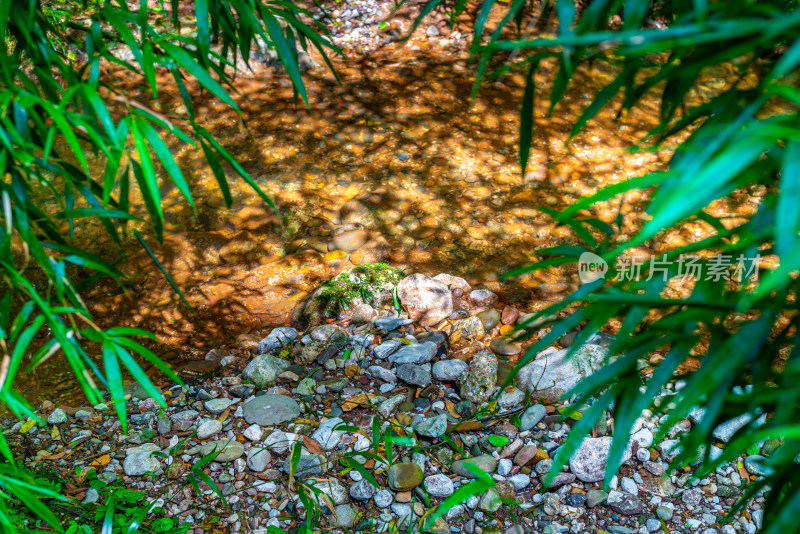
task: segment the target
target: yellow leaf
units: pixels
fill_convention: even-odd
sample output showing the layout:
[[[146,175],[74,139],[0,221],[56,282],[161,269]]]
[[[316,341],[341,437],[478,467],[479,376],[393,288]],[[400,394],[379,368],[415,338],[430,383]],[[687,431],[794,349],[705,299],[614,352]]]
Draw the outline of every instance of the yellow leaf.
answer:
[[[454,404],[449,400],[445,398],[445,402],[446,408],[449,414],[453,416],[454,418],[458,419],[462,416],[456,412]]]
[[[22,425],[22,426],[19,431],[22,435],[28,432],[36,425],[36,421],[34,419],[30,418]]]
[[[54,440],[60,440],[61,436],[58,427],[54,425],[52,428],[51,433],[51,439]]]

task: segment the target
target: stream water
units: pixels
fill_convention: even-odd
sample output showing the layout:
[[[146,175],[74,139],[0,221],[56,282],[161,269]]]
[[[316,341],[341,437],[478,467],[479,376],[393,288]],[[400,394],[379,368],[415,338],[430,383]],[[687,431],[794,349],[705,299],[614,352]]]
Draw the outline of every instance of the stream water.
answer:
[[[526,312],[536,310],[569,292],[577,283],[575,272],[556,268],[511,280],[500,279],[508,269],[537,260],[537,249],[576,240],[569,230],[557,226],[539,207],[561,209],[604,186],[662,168],[671,155],[670,149],[639,151],[631,149],[657,123],[659,100],[654,93],[636,110],[616,120],[616,107],[605,110],[570,144],[565,144],[572,123],[596,92],[616,74],[602,64],[580,70],[566,99],[548,116],[548,86],[554,70],[548,64],[537,74],[536,127],[529,171],[522,175],[516,158],[523,76],[513,74],[484,84],[476,99],[470,99],[474,73],[463,44],[422,37],[405,44],[391,43],[335,62],[342,85],[322,66],[305,73],[312,109],[296,104],[287,78],[264,66],[236,80],[241,117],[198,91],[193,92],[199,120],[215,133],[278,205],[283,223],[246,183],[228,172],[234,204],[226,208],[214,178],[197,147],[181,147],[175,151],[198,205],[196,214],[168,184],[162,190],[167,221],[163,246],[148,232],[145,237],[197,312],[190,313],[134,239],[127,238],[122,270],[131,276],[122,288],[107,280],[84,295],[100,324],[136,326],[155,332],[163,343],[157,351],[172,363],[201,358],[209,349],[262,335],[275,325],[285,324],[292,308],[319,283],[353,264],[383,261],[433,275],[441,271],[462,276],[474,286],[490,288]],[[59,361],[27,374],[25,392],[34,405],[46,398],[57,403],[80,404],[82,396]],[[629,194],[623,211],[625,231],[633,231],[639,224],[646,193]],[[734,72],[723,67],[707,74],[695,92],[698,99],[721,88]],[[119,252],[99,228],[88,227],[83,237],[93,250],[111,257]],[[181,114],[182,105],[165,76],[161,112]],[[660,247],[698,238],[704,229],[686,228],[666,235]],[[594,215],[611,222],[617,214],[618,203],[597,206]],[[142,90],[137,82],[123,72],[108,71],[132,93]],[[753,209],[745,201],[731,208],[733,217],[746,215]],[[349,248],[365,243],[352,253],[328,252],[330,242]]]

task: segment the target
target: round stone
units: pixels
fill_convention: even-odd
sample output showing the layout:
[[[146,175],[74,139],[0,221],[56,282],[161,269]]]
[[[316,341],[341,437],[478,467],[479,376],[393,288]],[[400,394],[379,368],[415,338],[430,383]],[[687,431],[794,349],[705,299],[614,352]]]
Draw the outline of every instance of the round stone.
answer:
[[[577,478],[584,482],[595,482],[603,480],[612,439],[613,438],[607,436],[598,438],[586,438],[573,455],[569,463],[571,472],[577,476]],[[622,461],[625,462],[629,460],[631,456],[630,450],[626,449],[623,455]]]
[[[435,474],[425,478],[424,482],[424,486],[427,492],[433,497],[444,498],[448,497],[454,493],[454,485],[451,479],[443,474]]]
[[[423,480],[423,473],[421,468],[416,463],[410,462],[395,463],[388,469],[388,484],[390,488],[396,491],[408,491],[418,486]]]
[[[477,314],[477,318],[481,321],[484,330],[488,331],[492,329],[499,324],[501,319],[501,315],[499,311],[492,309],[488,309],[490,310],[485,310]]]
[[[422,326],[431,327],[446,319],[453,311],[453,301],[451,292],[446,285],[423,274],[416,273],[406,277],[397,284],[397,292],[401,305],[409,314],[410,318]]]

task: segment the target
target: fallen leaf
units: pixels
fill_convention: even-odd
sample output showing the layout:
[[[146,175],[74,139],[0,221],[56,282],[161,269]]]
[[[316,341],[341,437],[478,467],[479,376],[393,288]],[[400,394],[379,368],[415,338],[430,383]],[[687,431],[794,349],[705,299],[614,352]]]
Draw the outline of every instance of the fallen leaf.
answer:
[[[445,399],[445,403],[446,407],[447,410],[450,415],[459,420],[461,416],[457,412],[453,403],[449,400]]]
[[[110,459],[110,455],[106,454],[97,458],[91,462],[90,461],[90,466],[106,466],[110,463],[111,457]]]
[[[370,394],[363,393],[354,396],[348,399],[341,404],[341,407],[344,412],[350,411],[357,407],[366,407],[373,403],[376,397]]]
[[[319,443],[314,439],[308,436],[303,435],[303,444],[311,453],[319,455],[324,453],[324,451]]]

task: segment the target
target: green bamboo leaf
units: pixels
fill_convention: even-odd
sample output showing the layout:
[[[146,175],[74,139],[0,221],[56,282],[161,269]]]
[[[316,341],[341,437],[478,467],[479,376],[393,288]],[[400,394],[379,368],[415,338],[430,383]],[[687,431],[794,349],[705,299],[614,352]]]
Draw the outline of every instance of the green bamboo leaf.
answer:
[[[162,40],[160,44],[170,56],[173,59],[187,72],[195,78],[203,87],[207,89],[220,100],[235,110],[240,110],[236,104],[221,85],[199,64],[193,60],[192,56],[185,49]]]
[[[138,231],[134,229],[133,234],[157,266],[173,289],[178,295],[181,300],[190,310],[194,311],[193,307],[189,303],[184,296],[175,282],[146,243]]]
[[[139,125],[143,130],[148,142],[171,177],[173,182],[176,186],[183,196],[196,212],[196,208],[187,183],[180,168],[173,158],[172,153],[152,126],[145,122],[141,122]]]
[[[534,61],[529,67],[525,82],[525,86],[520,113],[520,125],[519,142],[520,164],[521,172],[525,174],[527,167],[533,136],[535,105],[534,107],[535,89],[535,84],[534,75],[540,63]]]
[[[127,432],[127,410],[122,380],[121,370],[112,343],[107,340],[102,343],[103,361],[106,373],[106,378],[114,407],[122,427],[123,432]]]

